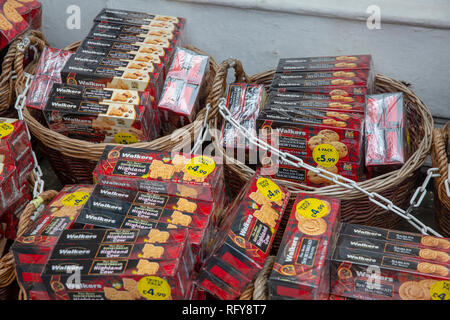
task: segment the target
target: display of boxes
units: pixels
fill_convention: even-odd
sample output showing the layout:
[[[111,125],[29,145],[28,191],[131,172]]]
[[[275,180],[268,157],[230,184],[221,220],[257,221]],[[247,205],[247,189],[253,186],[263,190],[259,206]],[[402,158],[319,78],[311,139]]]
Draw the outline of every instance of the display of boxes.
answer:
[[[198,286],[221,300],[236,299],[250,282],[258,271],[262,269],[266,258],[270,253],[272,244],[286,208],[290,193],[280,187],[271,180],[257,173],[247,184],[233,204],[228,209],[224,221],[221,225],[218,235],[214,240],[212,253],[203,265],[198,277]]]
[[[268,280],[268,284],[270,299],[323,300],[328,299],[329,287],[329,265],[328,256],[332,241],[332,237],[336,228],[339,215],[340,200],[319,196],[300,194],[296,198],[272,272]]]

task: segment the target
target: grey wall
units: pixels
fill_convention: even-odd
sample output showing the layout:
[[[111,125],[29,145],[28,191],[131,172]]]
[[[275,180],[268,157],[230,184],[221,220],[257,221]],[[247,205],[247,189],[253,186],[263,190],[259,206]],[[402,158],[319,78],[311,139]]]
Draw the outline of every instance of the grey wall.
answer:
[[[279,57],[290,57],[369,53],[373,55],[376,71],[400,80],[410,82],[414,90],[429,107],[434,115],[450,118],[450,30],[421,28],[403,25],[383,24],[381,30],[369,30],[364,22],[253,10],[161,0],[41,0],[44,6],[43,31],[52,46],[61,47],[82,39],[90,29],[93,18],[102,7],[107,7],[182,16],[188,19],[186,31],[188,42],[208,52],[219,62],[232,56],[241,60],[247,73],[252,74],[276,67]],[[78,31],[66,29],[67,7],[76,3],[81,9],[81,27]]]

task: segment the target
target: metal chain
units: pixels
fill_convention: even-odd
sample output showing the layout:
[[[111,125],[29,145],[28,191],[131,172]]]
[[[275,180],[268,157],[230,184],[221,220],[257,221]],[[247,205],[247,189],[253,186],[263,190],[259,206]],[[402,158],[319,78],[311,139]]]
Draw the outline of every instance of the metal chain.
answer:
[[[31,141],[31,135],[27,124],[24,120],[23,114],[23,110],[26,104],[26,98],[31,85],[33,79],[33,75],[26,73],[25,74],[26,79],[24,91],[17,97],[15,104],[15,108],[17,111],[19,120],[24,121],[24,122],[29,140]],[[31,150],[32,156],[35,163],[35,168],[34,166],[33,172],[36,177],[36,181],[33,187],[33,198],[35,198],[44,191],[45,183],[43,179],[42,180],[43,174],[42,170],[39,164],[36,155],[33,150]]]
[[[432,178],[435,178],[440,177],[440,173],[435,173],[440,169],[438,168],[430,168],[427,172],[427,176],[421,186],[417,188],[410,201],[410,207],[405,211],[409,212],[413,208],[419,208],[427,192],[427,187]],[[419,195],[420,194],[419,200],[416,201],[416,199]]]
[[[404,219],[423,234],[431,233],[439,237],[443,237],[441,235],[431,228],[427,226],[418,219],[396,205],[390,200],[374,192],[370,192],[361,187],[354,181],[339,175],[330,172],[323,169],[314,167],[304,163],[302,159],[288,153],[283,152],[276,148],[257,138],[250,132],[244,128],[235,120],[234,120],[226,106],[226,101],[222,98],[219,103],[219,112],[225,120],[229,122],[234,127],[246,136],[252,144],[266,151],[269,151],[273,154],[277,155],[280,159],[288,164],[298,168],[302,168],[315,173],[319,176],[324,178],[350,190],[356,190],[366,195],[370,201],[384,209],[395,213]]]

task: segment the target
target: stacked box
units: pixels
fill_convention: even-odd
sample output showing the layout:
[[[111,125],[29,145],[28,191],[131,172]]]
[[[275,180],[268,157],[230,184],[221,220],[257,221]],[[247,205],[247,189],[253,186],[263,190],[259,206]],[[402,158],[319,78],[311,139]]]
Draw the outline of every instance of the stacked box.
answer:
[[[214,201],[222,198],[223,184],[223,166],[218,163],[217,159],[204,156],[199,156],[188,154],[174,153],[119,146],[107,146],[104,151],[94,171],[94,180],[99,184],[113,186],[121,188],[188,198],[195,200]]]
[[[205,80],[209,73],[209,57],[183,48],[177,48],[165,82],[161,98],[158,104],[158,108],[165,125],[165,131],[169,132],[193,122],[199,109],[201,88],[206,85]]]
[[[34,108],[34,109],[43,110],[50,95],[50,92],[54,84],[61,83],[62,81],[60,73],[67,61],[73,53],[69,51],[57,49],[55,48],[45,47],[42,52],[36,69],[34,78],[28,93],[26,103],[27,107]]]
[[[276,300],[327,300],[329,293],[329,253],[332,247],[332,240],[337,224],[340,208],[340,200],[321,196],[312,196],[304,194],[299,194],[295,201],[272,272],[268,280],[269,298]]]
[[[157,229],[147,230],[131,230],[110,229],[106,230],[66,230],[61,236],[42,273],[42,278],[51,296],[59,300],[137,300],[144,299],[157,300],[184,299],[190,296],[192,282],[190,278],[193,268],[193,263],[189,240],[189,233],[187,229],[181,230],[162,231]],[[156,283],[163,283],[168,287],[168,291],[157,291],[162,285],[146,288],[145,284]],[[71,282],[71,276],[75,271],[79,271],[79,278],[77,283]],[[152,294],[148,293],[149,289],[155,290]]]
[[[0,118],[0,164],[8,165],[12,165],[16,167],[16,172],[19,184],[18,186],[24,184],[35,166],[35,162],[32,153],[31,142],[30,142],[25,124],[23,120],[12,119],[8,118]]]
[[[356,55],[354,56],[320,57],[281,59],[272,82],[267,106],[260,114],[257,121],[259,129],[265,130],[272,145],[277,145],[281,151],[300,157],[308,164],[359,182],[364,172],[364,113],[365,95],[373,92],[375,80],[371,55]],[[315,172],[296,168],[295,166],[280,163],[269,152],[261,161],[263,167],[271,169],[264,174],[271,174],[272,177],[316,187],[326,186],[335,183],[318,176]]]
[[[57,85],[52,88],[50,97],[44,109],[44,114],[50,129],[66,136],[96,143],[109,142],[125,144],[149,141],[159,137],[159,131],[157,127],[158,119],[150,104],[150,99],[144,95],[140,95],[135,91],[122,90],[92,89],[62,85]],[[93,98],[84,98],[80,96],[91,96]],[[129,103],[132,99],[136,99],[135,103]],[[73,97],[78,93],[80,94],[79,98]]]
[[[403,97],[403,93],[386,93],[388,94],[366,95],[366,140],[366,166],[373,170],[377,170],[382,172],[391,171],[402,166],[406,162],[408,153],[407,130],[405,127],[405,117]]]
[[[257,272],[262,269],[266,259],[270,253],[271,247],[286,208],[290,194],[267,177],[262,176],[257,172],[253,178],[249,181],[233,204],[228,209],[213,246],[213,250],[200,270],[198,278],[198,287],[219,299],[230,300],[236,299],[253,279]]]
[[[205,255],[208,244],[212,234],[217,225],[218,213],[223,204],[198,200],[194,201],[183,198],[116,188],[97,184],[92,194],[74,223],[92,225],[103,228],[136,228],[149,229],[157,227],[162,228],[187,228],[190,232],[189,238],[195,254],[202,260]]]
[[[227,106],[234,120],[235,120],[255,136],[257,136],[257,127],[256,120],[261,110],[264,108],[267,101],[267,93],[262,85],[238,83],[234,83],[229,86],[227,100]],[[235,128],[228,122],[223,124],[221,132],[221,137],[222,145],[225,150],[233,150],[234,154],[238,155],[242,154],[248,156],[248,153],[253,147],[242,133],[237,132]]]
[[[19,237],[17,237],[11,249],[14,257],[18,282],[26,291],[30,300],[45,300],[50,299],[42,282],[41,273],[50,254],[57,242],[62,232],[74,226],[74,221],[81,210],[84,203],[89,197],[93,187],[89,185],[75,185],[64,187],[52,201],[44,210],[37,220]]]
[[[371,227],[347,224],[342,224],[337,235],[336,247],[332,256],[330,273],[331,277],[330,288],[331,293],[340,296],[359,299],[372,300],[431,300],[436,292],[431,288],[437,283],[449,280],[449,266],[450,240],[443,238]]]

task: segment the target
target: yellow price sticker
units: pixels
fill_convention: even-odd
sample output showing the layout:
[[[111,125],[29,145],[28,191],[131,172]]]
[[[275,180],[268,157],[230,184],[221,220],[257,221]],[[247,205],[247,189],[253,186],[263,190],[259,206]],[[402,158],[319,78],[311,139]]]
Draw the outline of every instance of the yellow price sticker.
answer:
[[[433,284],[430,289],[430,295],[433,300],[450,300],[450,281],[440,281]]]
[[[80,206],[84,205],[89,198],[91,194],[84,192],[74,192],[64,197],[61,202],[65,206],[73,207],[76,206]]]
[[[0,139],[1,139],[8,136],[9,135],[14,131],[14,126],[12,124],[8,123],[0,123]]]
[[[314,148],[313,153],[313,158],[315,162],[319,165],[323,167],[332,167],[336,165],[338,163],[339,159],[339,153],[335,147],[329,144],[321,144]]]
[[[140,294],[145,298],[149,300],[168,300],[171,296],[171,289],[167,281],[159,277],[152,276],[148,276],[140,279],[137,286]]]
[[[308,198],[299,202],[296,207],[296,213],[302,217],[310,219],[316,219],[321,218],[327,215],[328,213],[328,208],[326,204],[322,201],[320,199],[312,198]]]
[[[271,201],[276,202],[282,200],[283,196],[282,192],[278,185],[276,184],[271,180],[267,178],[264,178],[260,177],[257,181],[257,188],[262,195]]]
[[[117,133],[114,137],[114,139],[115,143],[122,144],[133,144],[139,142],[138,138],[134,135],[129,133]]]
[[[192,158],[188,163],[187,163],[185,167],[188,174],[192,176],[197,177],[203,178],[208,176],[209,175],[214,171],[216,166],[215,162],[212,158],[205,156],[200,156]]]

